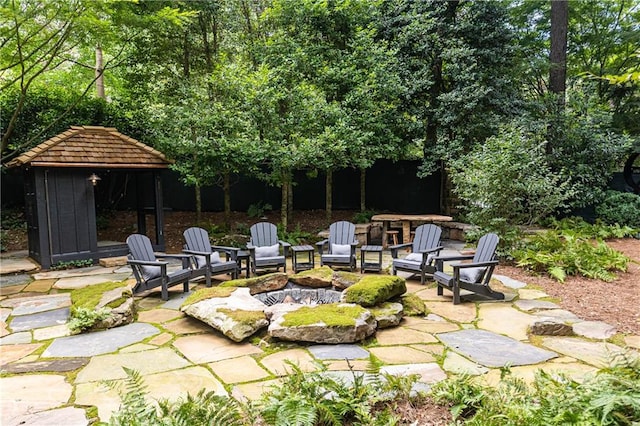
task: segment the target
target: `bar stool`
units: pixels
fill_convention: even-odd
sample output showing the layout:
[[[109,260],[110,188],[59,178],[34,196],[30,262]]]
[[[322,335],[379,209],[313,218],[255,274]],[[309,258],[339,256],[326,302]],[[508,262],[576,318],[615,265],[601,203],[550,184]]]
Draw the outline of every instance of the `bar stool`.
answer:
[[[387,236],[391,241],[393,245],[397,245],[398,243],[398,239],[399,231],[397,230],[388,230],[387,232]]]

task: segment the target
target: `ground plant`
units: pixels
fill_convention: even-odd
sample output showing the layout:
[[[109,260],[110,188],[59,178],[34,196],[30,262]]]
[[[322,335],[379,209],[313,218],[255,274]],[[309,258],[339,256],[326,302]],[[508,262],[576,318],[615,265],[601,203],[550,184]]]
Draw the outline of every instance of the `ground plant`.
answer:
[[[600,203],[596,205],[596,214],[599,219],[608,224],[617,224],[621,226],[626,226],[640,228],[640,195],[615,191],[606,191],[604,199]]]
[[[545,273],[563,283],[568,275],[581,275],[588,278],[612,281],[616,278],[616,271],[627,271],[627,264],[631,261],[628,257],[608,246],[603,240],[614,237],[621,238],[634,232],[633,228],[624,228],[599,224],[591,225],[580,219],[574,218],[570,218],[560,221],[554,221],[550,222],[552,229],[537,233],[526,239],[524,247],[513,251],[514,258],[518,266],[540,273]]]
[[[86,267],[93,265],[93,259],[85,259],[83,260],[61,261],[54,264],[49,268],[52,270],[65,270]]]
[[[457,420],[468,425],[491,425],[495,424],[540,426],[557,425],[634,425],[640,423],[640,356],[629,351],[614,356],[610,366],[582,380],[576,380],[563,375],[554,375],[539,370],[532,385],[528,385],[522,380],[511,375],[508,369],[504,369],[500,383],[493,389],[482,386],[477,379],[467,375],[460,376],[434,385],[433,394],[438,402],[453,404],[452,411]]]

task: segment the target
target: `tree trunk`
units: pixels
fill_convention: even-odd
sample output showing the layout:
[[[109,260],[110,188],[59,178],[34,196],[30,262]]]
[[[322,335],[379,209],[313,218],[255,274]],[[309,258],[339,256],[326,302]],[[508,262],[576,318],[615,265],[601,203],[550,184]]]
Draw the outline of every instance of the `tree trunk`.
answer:
[[[326,190],[325,201],[325,205],[326,219],[330,224],[332,221],[332,199],[333,177],[332,170],[330,169],[326,171],[325,190]]]
[[[201,190],[201,186],[197,183],[194,188],[195,192],[196,214],[196,223],[200,223],[201,222],[202,214],[202,203]]]
[[[230,183],[230,171],[225,171],[223,178],[224,203],[224,223],[226,228],[229,229],[231,228],[231,207],[230,188],[231,184]]]
[[[281,214],[281,222],[283,229],[287,230],[288,222],[288,213],[287,209],[288,201],[288,192],[289,188],[287,180],[289,175],[285,172],[281,172],[281,209],[280,207]]]
[[[361,167],[360,172],[360,211],[363,212],[366,210],[366,169]]]
[[[98,44],[95,51],[96,57],[95,71],[96,85],[96,93],[97,97],[107,100],[106,99],[104,87],[103,62],[103,53],[101,48]]]
[[[551,31],[550,36],[551,42],[550,59],[549,90],[553,93],[557,95],[556,102],[559,107],[563,109],[565,102],[566,80],[567,64],[566,66],[567,52],[568,14],[568,0],[551,0]]]
[[[294,200],[293,187],[293,177],[290,173],[288,183],[287,201],[288,221],[290,223],[294,222],[293,207]]]

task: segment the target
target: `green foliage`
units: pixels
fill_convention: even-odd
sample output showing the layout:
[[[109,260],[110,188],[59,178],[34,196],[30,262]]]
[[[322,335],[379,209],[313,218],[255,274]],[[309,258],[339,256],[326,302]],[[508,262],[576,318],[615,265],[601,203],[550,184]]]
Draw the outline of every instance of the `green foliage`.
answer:
[[[606,191],[605,196],[600,203],[596,205],[596,214],[599,219],[608,224],[617,224],[621,226],[627,226],[636,228],[640,228],[640,195],[615,191]]]
[[[574,195],[574,191],[567,182],[551,169],[546,160],[544,134],[541,129],[532,129],[512,123],[502,128],[498,135],[487,139],[485,144],[476,146],[470,153],[451,161],[450,177],[455,186],[455,191],[462,200],[469,219],[472,223],[484,228],[492,227],[492,221],[499,219],[511,224],[530,225],[566,206],[567,200]]]
[[[234,399],[224,396],[216,395],[213,391],[207,392],[203,388],[195,395],[188,395],[175,401],[161,400],[155,403],[148,397],[146,387],[140,374],[133,370],[123,367],[127,375],[126,386],[126,393],[121,394],[122,404],[119,410],[113,414],[108,424],[112,426],[156,426],[211,425],[240,426],[248,424],[243,421],[242,410],[238,402]]]
[[[68,325],[69,329],[76,333],[91,329],[95,324],[109,317],[111,309],[105,307],[100,309],[83,307],[79,307],[72,310],[71,316]]]
[[[281,240],[285,241],[293,245],[297,245],[314,242],[314,238],[312,234],[308,232],[300,230],[300,224],[296,224],[295,229],[289,231],[285,230],[281,224],[278,224],[278,234],[281,238]]]
[[[605,239],[632,237],[637,230],[628,226],[622,226],[615,224],[607,224],[597,219],[592,225],[580,217],[568,217],[560,220],[552,218],[542,223],[546,227],[554,229],[564,233],[572,234],[580,238]]]
[[[611,366],[603,369],[581,381],[574,380],[563,375],[554,376],[543,371],[538,371],[533,384],[530,388],[522,380],[512,377],[509,372],[505,371],[497,388],[489,390],[481,387],[475,379],[468,376],[461,376],[438,383],[433,387],[433,394],[436,400],[453,404],[452,412],[456,418],[463,417],[464,424],[473,425],[504,424],[541,426],[574,424],[579,425],[630,425],[640,423],[640,357],[629,351],[616,355],[612,360]]]
[[[403,277],[388,275],[381,275],[377,276],[371,275],[365,275],[361,280],[347,288],[343,293],[343,300],[348,303],[355,303],[366,307],[379,305],[395,297],[403,295],[406,291],[406,283]]]
[[[264,203],[262,200],[258,202],[250,205],[247,211],[247,215],[252,218],[260,218],[264,216],[265,212],[269,212],[273,210],[272,206],[268,203]]]
[[[620,227],[610,227],[602,224],[590,225],[579,219],[574,218],[553,222],[556,228],[538,233],[526,240],[524,247],[513,252],[517,265],[538,272],[545,272],[558,281],[563,282],[568,275],[581,275],[589,278],[612,282],[616,277],[616,271],[626,271],[629,258],[608,246],[602,239],[619,235]]]
[[[0,209],[0,228],[4,230],[9,230],[26,229],[26,222],[23,210],[4,207]]]
[[[376,214],[378,213],[372,210],[364,210],[366,211],[362,211],[355,213],[353,219],[352,219],[354,223],[360,224],[364,223],[368,223],[371,221],[371,217]]]
[[[93,259],[84,259],[82,260],[61,261],[54,264],[49,268],[52,270],[63,270],[93,266]]]

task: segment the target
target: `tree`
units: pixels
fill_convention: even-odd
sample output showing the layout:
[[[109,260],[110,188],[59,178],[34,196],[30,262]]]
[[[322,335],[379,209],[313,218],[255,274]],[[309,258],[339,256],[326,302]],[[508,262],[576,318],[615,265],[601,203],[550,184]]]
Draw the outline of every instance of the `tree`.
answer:
[[[561,109],[564,104],[565,98],[567,67],[567,40],[569,16],[568,13],[568,0],[551,0],[551,33],[550,38],[551,42],[550,57],[549,86],[549,91],[557,96],[557,104]]]

